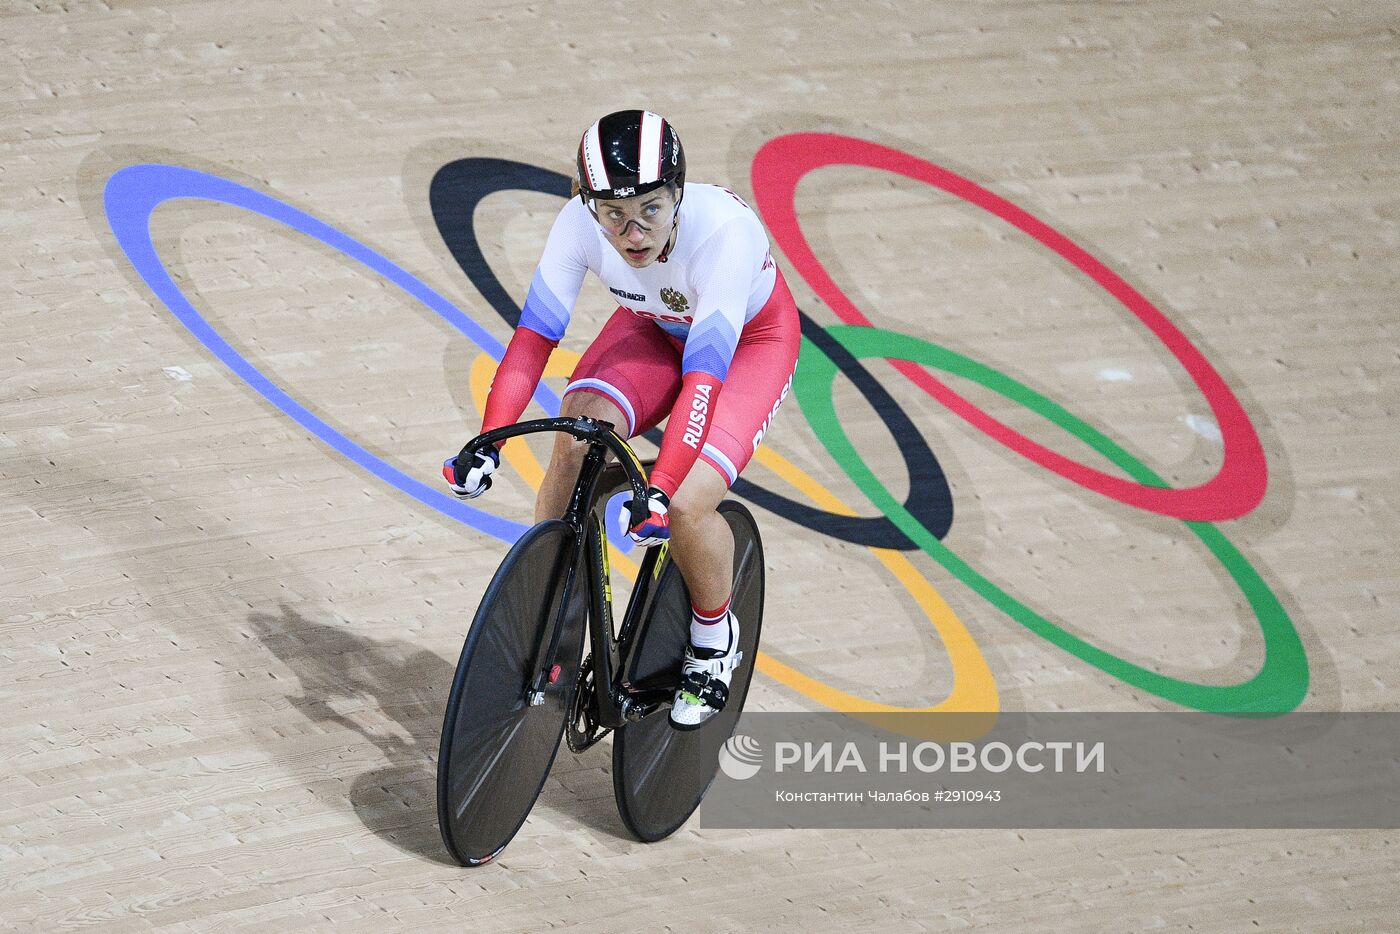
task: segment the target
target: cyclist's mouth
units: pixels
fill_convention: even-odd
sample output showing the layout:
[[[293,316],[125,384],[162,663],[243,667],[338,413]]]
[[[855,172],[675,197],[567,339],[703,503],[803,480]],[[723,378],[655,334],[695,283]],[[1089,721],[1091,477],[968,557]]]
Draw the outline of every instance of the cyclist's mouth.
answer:
[[[625,252],[631,259],[643,259],[649,254],[651,249],[649,246],[645,248],[627,248]]]

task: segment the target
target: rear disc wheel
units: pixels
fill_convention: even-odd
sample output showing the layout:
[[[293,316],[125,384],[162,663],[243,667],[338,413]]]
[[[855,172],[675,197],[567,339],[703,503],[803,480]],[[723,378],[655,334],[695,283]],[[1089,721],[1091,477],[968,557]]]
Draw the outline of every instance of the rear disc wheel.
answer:
[[[613,744],[614,796],[625,825],[642,841],[651,842],[667,837],[684,824],[698,806],[718,770],[719,749],[733,733],[744,704],[757,653],[763,613],[765,577],[762,544],[755,521],[746,506],[728,499],[717,509],[730,526],[735,538],[735,581],[731,606],[739,622],[742,660],[732,676],[729,697],[724,709],[695,731],[674,730],[665,709],[616,731]],[[662,572],[648,619],[639,634],[629,681],[635,686],[666,683],[673,689],[679,681],[680,664],[689,635],[691,609],[688,591],[673,561]]]

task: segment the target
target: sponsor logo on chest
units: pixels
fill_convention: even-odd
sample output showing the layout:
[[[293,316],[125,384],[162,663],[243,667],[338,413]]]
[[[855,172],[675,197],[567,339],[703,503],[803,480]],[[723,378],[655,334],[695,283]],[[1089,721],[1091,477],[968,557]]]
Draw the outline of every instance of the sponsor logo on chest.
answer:
[[[674,324],[689,325],[693,323],[693,317],[690,313],[690,302],[686,295],[670,286],[660,289],[660,300],[667,310],[663,311],[636,307],[632,304],[625,304],[629,311],[640,317]],[[629,303],[650,304],[645,294],[633,292],[609,286],[610,292]]]
[[[656,313],[640,309],[633,308],[629,308],[634,314],[640,317],[673,323],[689,325],[693,323],[693,317],[689,315],[681,316]]]

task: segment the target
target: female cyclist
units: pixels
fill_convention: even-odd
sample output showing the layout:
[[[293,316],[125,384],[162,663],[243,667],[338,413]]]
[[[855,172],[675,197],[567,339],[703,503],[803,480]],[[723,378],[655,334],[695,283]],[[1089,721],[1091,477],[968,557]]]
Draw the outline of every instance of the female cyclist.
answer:
[[[605,115],[584,133],[577,154],[576,195],[563,208],[551,229],[519,320],[489,393],[482,432],[517,422],[538,384],[550,354],[563,335],[586,272],[592,270],[620,304],[580,360],[567,386],[561,414],[609,421],[633,438],[669,417],[648,492],[649,517],[629,530],[633,540],[646,547],[666,540],[691,594],[693,615],[680,683],[670,715],[675,728],[696,729],[725,705],[732,673],[739,663],[738,623],[730,609],[734,541],[727,524],[715,509],[749,461],[791,385],[801,337],[796,305],[770,254],[766,233],[753,211],[733,192],[717,186],[685,182],[686,162],[678,135],[667,121],[650,111],[628,110]],[[563,514],[586,446],[561,432],[537,498],[535,521]],[[468,499],[488,490],[500,456],[494,448],[463,467],[448,459],[443,472],[455,494]]]

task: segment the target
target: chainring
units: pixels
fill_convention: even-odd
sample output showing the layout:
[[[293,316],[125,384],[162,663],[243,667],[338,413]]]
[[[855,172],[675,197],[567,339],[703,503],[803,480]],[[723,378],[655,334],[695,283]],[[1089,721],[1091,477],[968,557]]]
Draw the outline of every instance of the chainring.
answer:
[[[594,673],[592,658],[590,654],[584,660],[580,667],[565,732],[568,748],[575,753],[581,753],[599,742],[610,730],[599,725],[596,712]]]

